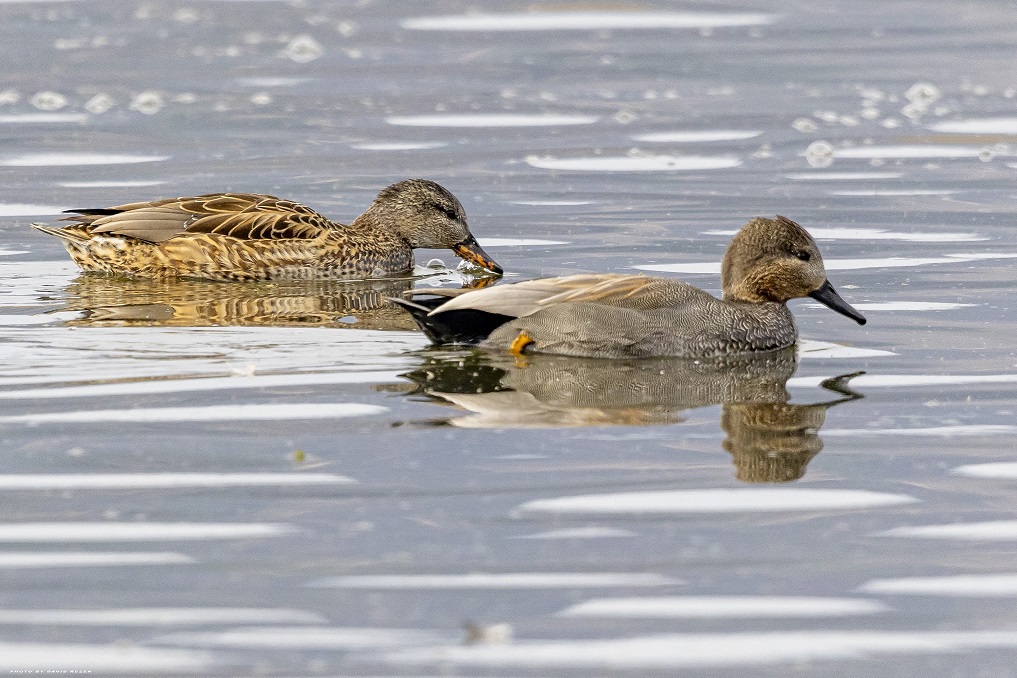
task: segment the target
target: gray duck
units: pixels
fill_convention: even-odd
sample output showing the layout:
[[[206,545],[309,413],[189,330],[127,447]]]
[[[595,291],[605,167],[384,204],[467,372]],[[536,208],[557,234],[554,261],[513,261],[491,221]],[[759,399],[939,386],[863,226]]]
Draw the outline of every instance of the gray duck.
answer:
[[[839,296],[827,278],[819,248],[805,229],[783,216],[750,220],[730,242],[722,263],[723,298],[719,299],[687,283],[668,278],[625,274],[585,274],[534,280],[471,291],[431,290],[412,293],[414,298],[391,300],[406,309],[435,344],[473,344],[490,349],[605,358],[702,357],[771,351],[795,345],[799,333],[786,301],[808,296],[863,325],[867,320]]]

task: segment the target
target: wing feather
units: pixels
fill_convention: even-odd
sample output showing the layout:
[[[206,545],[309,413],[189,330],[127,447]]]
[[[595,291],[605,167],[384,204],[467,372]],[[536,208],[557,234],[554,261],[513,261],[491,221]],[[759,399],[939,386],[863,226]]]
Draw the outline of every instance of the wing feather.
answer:
[[[484,311],[518,318],[530,315],[544,308],[556,305],[581,302],[620,307],[641,311],[670,307],[679,302],[686,302],[699,295],[713,299],[711,295],[679,280],[640,275],[618,274],[580,274],[566,277],[540,279],[506,285],[499,285],[459,295],[433,311],[432,316],[447,311],[468,309]]]
[[[226,193],[127,204],[103,210],[72,210],[76,213],[67,219],[88,227],[92,233],[108,233],[132,237],[154,243],[158,243],[185,233],[219,234],[245,240],[308,239],[320,236],[324,231],[336,229],[340,226],[301,204],[267,195]]]

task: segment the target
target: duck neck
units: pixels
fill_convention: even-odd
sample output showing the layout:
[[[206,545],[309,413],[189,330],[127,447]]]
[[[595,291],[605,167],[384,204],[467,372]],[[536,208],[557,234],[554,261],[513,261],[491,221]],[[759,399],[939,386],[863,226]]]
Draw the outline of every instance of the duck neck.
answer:
[[[753,303],[765,303],[769,302],[780,303],[784,303],[784,300],[778,299],[768,293],[768,287],[765,280],[753,278],[744,278],[736,284],[730,284],[725,286],[723,292],[723,298],[725,301]]]

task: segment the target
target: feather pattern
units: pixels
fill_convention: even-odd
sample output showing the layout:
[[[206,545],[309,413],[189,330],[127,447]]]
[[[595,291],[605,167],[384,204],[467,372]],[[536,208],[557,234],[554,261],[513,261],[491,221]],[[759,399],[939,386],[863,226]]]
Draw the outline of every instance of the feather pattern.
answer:
[[[385,277],[411,270],[414,247],[446,247],[500,275],[501,269],[487,256],[469,231],[461,204],[445,188],[427,180],[407,180],[385,188],[371,206],[350,225],[340,224],[299,203],[264,194],[222,193],[124,204],[109,208],[70,210],[69,225],[61,229],[33,223],[38,230],[59,237],[74,261],[85,271],[152,277],[180,276],[218,280],[260,280],[286,278],[327,280]]]
[[[728,248],[723,262],[724,296],[722,300],[687,283],[674,279],[628,274],[582,274],[492,287],[459,295],[443,303],[436,299],[408,310],[436,343],[463,343],[518,353],[525,351],[602,358],[707,357],[771,351],[795,345],[798,329],[786,302],[791,299],[809,296],[864,325],[865,318],[838,296],[827,278],[819,250],[810,235],[791,220],[756,218],[744,226]]]

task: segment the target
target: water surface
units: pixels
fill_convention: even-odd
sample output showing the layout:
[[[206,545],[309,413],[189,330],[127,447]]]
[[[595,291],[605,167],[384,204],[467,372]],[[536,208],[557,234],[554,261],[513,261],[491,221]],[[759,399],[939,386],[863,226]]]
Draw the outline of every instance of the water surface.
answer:
[[[97,675],[676,675],[1011,676],[1017,652],[1013,433],[1017,398],[1014,199],[1017,83],[1012,79],[1013,10],[995,3],[758,3],[709,8],[652,2],[608,8],[583,4],[276,2],[0,2],[0,132],[0,446],[0,670],[88,670]],[[152,282],[79,275],[58,243],[27,226],[69,209],[227,190],[264,192],[296,199],[344,222],[358,215],[384,185],[410,176],[438,180],[463,200],[473,231],[515,280],[568,273],[653,271],[718,292],[719,262],[730,235],[752,216],[785,214],[814,232],[837,290],[870,318],[862,328],[808,300],[791,302],[804,338],[799,351],[752,360],[604,362],[435,350],[385,298],[411,287],[472,284],[448,252],[420,252],[414,278],[349,284]]]

